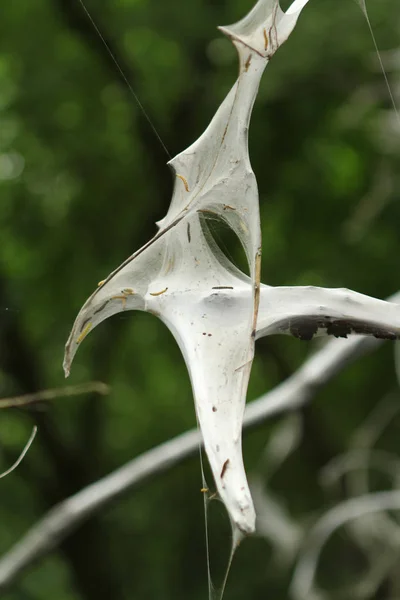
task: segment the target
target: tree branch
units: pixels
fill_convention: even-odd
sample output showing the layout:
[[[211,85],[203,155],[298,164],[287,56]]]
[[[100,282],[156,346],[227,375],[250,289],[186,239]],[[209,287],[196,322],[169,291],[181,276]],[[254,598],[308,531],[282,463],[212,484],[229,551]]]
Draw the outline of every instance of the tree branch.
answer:
[[[170,469],[196,453],[201,443],[201,438],[198,430],[190,430],[142,454],[114,472],[70,497],[52,508],[0,561],[0,593],[7,587],[28,567],[60,544],[77,526],[129,490],[135,489],[150,479]],[[246,430],[264,423],[268,418],[286,411],[295,410],[310,401],[320,389],[351,362],[376,349],[382,344],[382,340],[369,337],[353,337],[348,340],[336,339],[329,342],[309,359],[304,364],[297,372],[273,390],[248,405],[243,425]],[[400,302],[400,292],[388,300]]]

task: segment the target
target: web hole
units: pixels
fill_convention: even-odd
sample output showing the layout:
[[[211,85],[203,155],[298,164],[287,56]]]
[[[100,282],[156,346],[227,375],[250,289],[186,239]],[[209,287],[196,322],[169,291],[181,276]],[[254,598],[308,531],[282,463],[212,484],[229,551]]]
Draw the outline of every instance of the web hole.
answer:
[[[233,266],[233,270],[238,270],[250,277],[249,264],[244,247],[239,237],[235,232],[222,217],[216,214],[211,216],[203,214],[200,219],[203,232],[215,255],[220,259],[221,263],[229,268],[229,264]]]

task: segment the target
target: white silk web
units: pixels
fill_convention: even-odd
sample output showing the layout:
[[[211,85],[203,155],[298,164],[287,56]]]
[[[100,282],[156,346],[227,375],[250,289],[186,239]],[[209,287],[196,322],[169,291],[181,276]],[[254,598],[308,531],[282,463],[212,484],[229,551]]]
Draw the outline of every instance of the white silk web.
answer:
[[[260,0],[246,17],[234,25],[220,28],[238,48],[240,67],[239,77],[203,135],[186,150],[169,161],[177,180],[168,214],[159,224],[159,233],[106,278],[87,301],[78,315],[66,347],[64,366],[67,376],[75,352],[89,331],[109,316],[125,310],[145,310],[158,316],[172,331],[181,349],[191,377],[197,414],[218,492],[226,506],[233,524],[246,534],[255,530],[255,515],[241,456],[241,426],[247,387],[253,355],[255,337],[277,333],[289,333],[303,340],[325,333],[344,337],[353,332],[394,339],[400,334],[400,310],[398,306],[346,290],[332,290],[309,287],[272,287],[260,284],[261,241],[257,186],[248,156],[247,135],[250,116],[261,76],[270,58],[291,33],[306,2],[296,1],[284,14],[276,0]],[[220,217],[234,230],[244,247],[250,268],[250,279],[238,271],[203,233],[201,218],[210,214]]]
[[[64,368],[67,376],[77,348],[89,332],[108,317],[125,310],[144,310],[160,318],[172,332],[183,354],[191,379],[197,416],[218,493],[228,512],[234,532],[234,540],[255,531],[255,512],[242,459],[241,436],[242,421],[256,337],[284,332],[306,341],[319,334],[340,337],[359,333],[387,339],[400,338],[400,306],[344,289],[329,289],[310,287],[272,287],[260,283],[261,251],[261,235],[257,185],[248,154],[248,130],[252,110],[261,77],[270,59],[290,35],[307,0],[295,0],[286,12],[281,11],[278,0],[259,0],[249,14],[237,23],[219,28],[237,48],[239,60],[239,76],[204,133],[192,145],[169,162],[175,177],[174,192],[167,215],[158,223],[160,232],[110,274],[91,295],[78,314],[66,346]],[[210,216],[223,220],[236,234],[244,248],[249,266],[250,278],[236,268],[204,232],[203,220]]]

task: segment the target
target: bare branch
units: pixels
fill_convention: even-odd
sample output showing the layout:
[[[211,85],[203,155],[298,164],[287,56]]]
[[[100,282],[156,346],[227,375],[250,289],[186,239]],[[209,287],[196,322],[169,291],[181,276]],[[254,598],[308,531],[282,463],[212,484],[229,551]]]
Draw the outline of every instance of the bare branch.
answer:
[[[0,593],[7,587],[26,569],[57,546],[80,524],[126,492],[135,489],[150,479],[170,469],[196,453],[201,443],[201,438],[198,430],[190,430],[142,454],[109,475],[89,486],[55,506],[0,560]],[[248,405],[243,426],[248,429],[262,424],[269,418],[287,411],[295,410],[311,400],[319,390],[351,362],[377,349],[383,342],[375,338],[360,336],[346,340],[336,339],[329,342],[309,359],[296,373],[274,389]],[[400,302],[400,292],[388,300]]]

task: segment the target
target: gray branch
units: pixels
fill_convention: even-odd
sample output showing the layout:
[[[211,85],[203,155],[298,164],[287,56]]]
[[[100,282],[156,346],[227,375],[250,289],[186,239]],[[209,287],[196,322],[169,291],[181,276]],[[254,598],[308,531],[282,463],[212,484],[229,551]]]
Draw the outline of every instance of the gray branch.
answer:
[[[190,430],[142,454],[115,471],[55,506],[35,525],[26,534],[0,561],[0,593],[4,591],[22,572],[60,544],[77,526],[126,492],[144,484],[147,480],[168,470],[198,452],[201,440],[198,430]],[[351,362],[374,350],[382,344],[382,340],[361,336],[346,340],[336,339],[329,342],[304,363],[302,367],[284,382],[271,391],[249,404],[245,413],[244,428],[248,429],[262,424],[269,418],[287,411],[295,410],[311,400],[319,390]],[[400,302],[400,292],[388,300]]]

